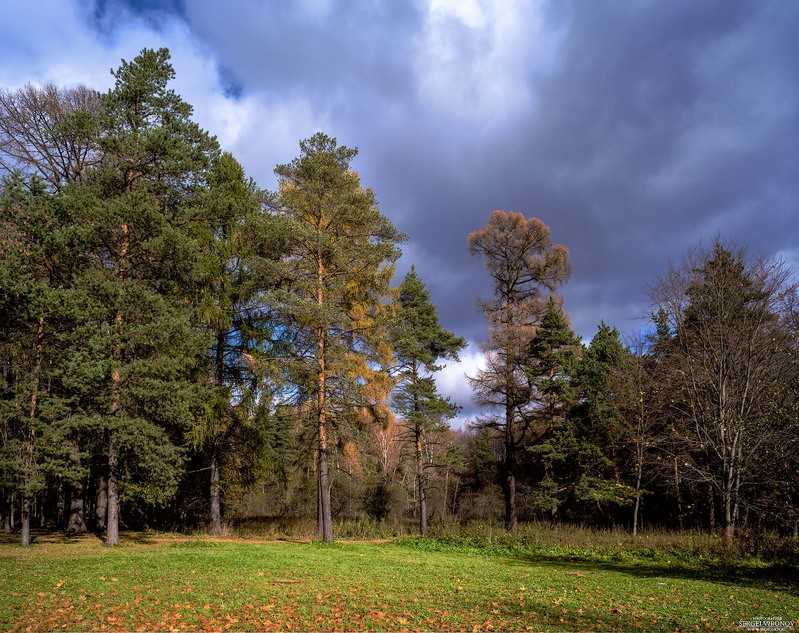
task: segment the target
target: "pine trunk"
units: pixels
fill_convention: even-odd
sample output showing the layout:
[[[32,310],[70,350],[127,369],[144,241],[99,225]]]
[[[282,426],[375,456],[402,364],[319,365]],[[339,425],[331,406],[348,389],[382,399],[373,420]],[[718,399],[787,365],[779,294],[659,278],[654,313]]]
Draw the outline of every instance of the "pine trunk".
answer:
[[[423,450],[421,429],[416,425],[416,443],[417,479],[419,499],[419,518],[420,534],[424,536],[427,532],[427,516],[426,493],[426,485],[424,472]]]
[[[108,485],[107,476],[104,474],[99,477],[97,487],[95,509],[96,528],[99,533],[105,530],[107,526],[108,492]]]
[[[210,510],[210,532],[212,536],[218,537],[222,535],[221,516],[220,489],[220,480],[218,459],[216,441],[214,442],[211,459]]]
[[[27,495],[23,495],[21,507],[21,536],[20,540],[21,546],[26,547],[30,545],[30,532],[31,498]]]
[[[220,481],[218,424],[216,418],[211,422],[214,426],[212,436],[212,449],[210,469],[210,534],[218,538],[222,534],[221,515]],[[220,389],[224,382],[224,346],[226,333],[217,325],[214,377],[215,386]]]
[[[333,542],[332,517],[328,469],[328,449],[326,409],[326,383],[324,351],[325,353],[324,334],[319,332],[319,353],[318,394],[317,398],[318,412],[318,461],[319,535],[325,542]]]
[[[112,417],[119,416],[121,408],[121,379],[120,366],[122,362],[122,336],[124,325],[124,307],[125,284],[128,270],[127,255],[129,247],[129,229],[127,224],[122,224],[121,230],[118,279],[120,283],[120,291],[119,302],[115,315],[115,324],[114,367],[111,377],[111,403],[110,412]],[[109,431],[108,454],[108,502],[106,544],[110,546],[116,546],[119,542],[118,454],[114,428]]]
[[[56,517],[56,524],[59,529],[64,527],[66,522],[65,519],[65,500],[64,498],[65,494],[63,481],[60,475],[58,476],[59,482],[57,488]]]
[[[68,525],[66,529],[67,534],[72,535],[83,534],[87,532],[87,528],[85,522],[85,504],[83,490],[83,486],[78,483],[71,493],[70,508],[70,516]]]
[[[35,357],[32,375],[33,380],[30,403],[29,418],[29,423],[24,464],[26,473],[32,473],[35,464],[34,449],[36,434],[37,410],[42,368],[44,339],[44,318],[39,316],[37,328],[37,336],[35,350]],[[32,499],[29,491],[25,491],[22,497],[21,520],[21,544],[24,548],[30,544],[30,528]]]
[[[326,343],[327,329],[324,325],[317,329],[318,367],[318,372],[317,376],[318,384],[317,405],[318,409],[318,459],[319,535],[326,542],[333,542],[332,517],[328,468],[328,447],[326,409],[327,405],[326,398]],[[317,304],[321,311],[324,305],[324,282],[325,270],[320,249],[317,255]]]
[[[330,492],[328,472],[328,449],[324,416],[320,416],[319,437],[318,476],[320,510],[320,524],[321,530],[320,535],[325,542],[333,542],[332,518]]]
[[[108,465],[109,471],[107,485],[107,520],[106,545],[115,546],[119,544],[119,508],[118,485],[118,459],[116,439],[114,434],[110,434],[108,449]]]

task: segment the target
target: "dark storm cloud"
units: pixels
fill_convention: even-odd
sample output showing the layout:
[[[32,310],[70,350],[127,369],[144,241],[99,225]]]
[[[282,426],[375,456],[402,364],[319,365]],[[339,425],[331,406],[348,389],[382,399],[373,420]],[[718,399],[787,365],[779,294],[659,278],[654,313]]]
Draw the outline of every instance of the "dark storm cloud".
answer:
[[[402,275],[413,262],[431,290],[446,326],[475,342],[485,338],[486,329],[476,308],[475,299],[491,291],[483,264],[466,253],[466,235],[484,224],[493,208],[512,209],[540,217],[570,250],[575,274],[563,291],[576,331],[589,340],[601,319],[627,332],[643,328],[648,309],[643,287],[701,238],[706,243],[717,234],[749,245],[753,251],[799,257],[799,141],[799,4],[784,1],[556,2],[511,1],[494,4],[480,0],[393,2],[314,0],[286,3],[250,0],[130,1],[131,10],[152,22],[158,11],[181,21],[215,61],[218,76],[203,79],[240,105],[248,127],[232,149],[262,185],[271,186],[273,165],[290,160],[298,151],[297,142],[276,144],[279,129],[304,130],[319,121],[341,142],[361,149],[354,166],[376,192],[383,211],[410,237],[399,270]],[[462,379],[449,377],[449,390],[461,405],[468,405],[468,389]]]
[[[422,107],[409,108],[419,119],[385,131],[379,124],[362,132],[365,161],[383,165],[378,175],[374,165],[364,169],[381,182],[384,202],[402,209],[401,227],[412,236],[413,253],[442,265],[433,268],[437,300],[448,323],[470,337],[479,337],[483,328],[473,307],[475,294],[488,292],[481,265],[465,256],[465,234],[483,224],[492,208],[514,209],[539,216],[552,228],[554,238],[569,245],[576,274],[564,291],[577,331],[589,338],[602,318],[623,330],[637,329],[648,311],[642,287],[699,239],[710,240],[717,233],[748,243],[756,250],[774,252],[795,247],[797,232],[797,76],[796,9],[784,3],[723,3],[676,3],[578,3],[573,6],[553,71],[528,79],[535,103],[483,136],[479,126],[459,125],[427,117]]]
[[[533,167],[527,188],[522,177],[511,185],[535,199],[535,191],[547,190],[562,199],[549,223],[570,247],[575,265],[573,286],[584,291],[582,300],[569,302],[581,334],[588,335],[589,317],[606,316],[622,329],[630,329],[625,320],[639,314],[620,314],[617,308],[635,304],[643,284],[700,237],[710,239],[716,231],[750,243],[756,250],[775,250],[793,246],[797,230],[795,204],[775,206],[774,192],[796,189],[788,173],[795,172],[797,153],[796,76],[794,68],[799,52],[790,24],[796,25],[797,12],[784,4],[748,3],[653,3],[631,11],[629,5],[582,3],[575,12],[560,71],[545,82],[541,91],[546,95],[539,115],[520,136],[536,148],[528,163]],[[594,308],[608,302],[611,314]]]

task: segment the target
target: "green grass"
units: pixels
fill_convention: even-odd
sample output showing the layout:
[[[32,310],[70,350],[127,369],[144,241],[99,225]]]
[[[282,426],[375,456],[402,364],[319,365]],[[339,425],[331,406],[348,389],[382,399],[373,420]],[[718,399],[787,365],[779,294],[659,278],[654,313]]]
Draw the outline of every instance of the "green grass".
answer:
[[[407,539],[386,543],[322,543],[218,542],[206,539],[150,538],[128,534],[119,548],[105,548],[95,538],[38,542],[26,550],[9,543],[0,544],[0,630],[132,631],[137,630],[311,630],[589,630],[602,631],[739,630],[738,622],[762,615],[799,620],[799,596],[792,569],[753,559],[731,563],[708,557],[701,559],[677,550],[548,544],[468,541],[459,543],[440,539]]]

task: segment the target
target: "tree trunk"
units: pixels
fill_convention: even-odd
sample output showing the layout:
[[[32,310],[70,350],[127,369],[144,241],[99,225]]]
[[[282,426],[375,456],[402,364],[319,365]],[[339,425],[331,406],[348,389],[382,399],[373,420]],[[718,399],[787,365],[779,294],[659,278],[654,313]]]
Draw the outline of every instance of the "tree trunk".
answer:
[[[214,445],[212,450],[211,463],[210,506],[210,531],[211,535],[218,537],[222,535],[221,517],[220,489],[220,482],[218,458],[216,440],[214,440]]]
[[[715,495],[713,485],[711,481],[708,484],[709,516],[709,531],[711,532],[715,531],[716,527],[716,516]]]
[[[421,430],[417,424],[415,429],[416,437],[417,479],[419,499],[419,521],[420,533],[423,537],[427,532],[427,517],[426,490],[424,468],[422,438]]]
[[[506,444],[505,471],[503,483],[503,490],[505,498],[505,528],[510,531],[516,531],[518,524],[516,509],[516,494],[515,461],[512,455],[513,451],[513,444]]]
[[[108,453],[108,460],[107,503],[107,520],[106,545],[115,546],[119,544],[119,508],[118,485],[118,459],[116,439],[113,433],[109,436]]]
[[[678,462],[678,458],[674,457],[674,489],[677,508],[677,514],[679,529],[684,530],[684,520],[682,502],[682,498],[680,488],[680,482]]]
[[[641,496],[641,487],[642,475],[640,467],[638,469],[636,484],[636,495],[633,516],[632,535],[636,536],[638,531],[639,515]]]
[[[318,384],[317,404],[318,412],[318,463],[319,535],[326,542],[333,542],[332,518],[328,466],[327,410],[326,395],[326,346],[327,328],[325,324],[317,328],[318,372],[317,376]],[[324,305],[324,286],[325,270],[321,250],[317,254],[317,304],[321,310]]]
[[[56,524],[58,529],[62,529],[65,525],[65,500],[64,483],[60,475],[58,478],[57,494],[56,509]]]
[[[99,477],[97,487],[95,508],[96,528],[99,533],[105,530],[107,526],[108,496],[108,485],[107,476],[104,474]]]
[[[726,546],[730,546],[733,541],[735,526],[733,504],[732,491],[725,486],[725,488],[722,492],[724,540]]]
[[[31,498],[27,495],[22,495],[21,512],[21,536],[20,540],[21,546],[26,547],[30,545],[30,525],[31,503]]]
[[[513,412],[509,401],[506,405],[505,438],[505,469],[503,485],[503,490],[505,498],[505,526],[507,530],[515,532],[518,526],[516,507],[515,451],[515,443],[513,423]]]
[[[332,517],[328,468],[328,448],[326,408],[325,340],[323,331],[319,331],[319,353],[318,394],[317,398],[318,410],[318,460],[319,536],[326,542],[333,542]]]
[[[44,317],[38,317],[37,334],[33,372],[33,382],[30,401],[29,422],[24,462],[26,477],[30,477],[35,465],[34,448],[36,433],[37,410],[43,354],[44,338]],[[30,491],[23,492],[21,515],[21,544],[24,548],[30,544],[30,534],[31,508],[33,501]]]
[[[332,517],[329,482],[328,471],[328,450],[326,432],[326,428],[323,416],[320,420],[319,433],[318,480],[320,509],[320,522],[321,530],[320,535],[325,542],[333,542]]]
[[[83,488],[82,484],[77,484],[73,490],[71,495],[70,506],[70,516],[68,525],[65,532],[69,535],[85,534],[87,530],[84,517],[85,513],[85,506]]]
[[[120,366],[122,362],[122,337],[125,317],[124,308],[125,284],[128,270],[127,255],[129,247],[129,229],[127,224],[121,224],[118,279],[120,283],[119,303],[115,315],[115,324],[114,365],[111,377],[111,399],[110,412],[112,417],[116,417],[120,414],[121,406],[121,379]],[[108,453],[108,502],[106,544],[110,546],[116,546],[119,542],[118,457],[115,429],[111,428],[109,432]]]
[[[11,531],[11,514],[13,506],[11,504],[11,499],[15,496],[7,490],[3,490],[3,501],[5,502],[3,505],[3,531],[8,535]]]
[[[217,537],[222,536],[221,515],[220,482],[219,453],[219,440],[218,436],[219,430],[216,417],[213,421],[214,428],[212,435],[212,449],[210,469],[210,534]],[[215,386],[221,388],[224,382],[224,345],[227,334],[217,325],[214,378]]]
[[[442,506],[443,508],[442,517],[442,521],[446,521],[448,512],[448,482],[450,469],[448,465],[445,472],[445,480],[444,487],[443,502]]]

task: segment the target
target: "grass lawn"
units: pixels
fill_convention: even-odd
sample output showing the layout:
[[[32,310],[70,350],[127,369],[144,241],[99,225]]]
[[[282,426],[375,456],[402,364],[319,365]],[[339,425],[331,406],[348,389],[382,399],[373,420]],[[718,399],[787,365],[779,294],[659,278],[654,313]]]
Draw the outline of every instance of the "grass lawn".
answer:
[[[668,553],[626,555],[587,549],[582,552],[539,549],[515,552],[495,552],[410,541],[378,543],[339,542],[331,546],[315,543],[149,539],[131,534],[119,548],[107,548],[91,538],[36,543],[26,550],[9,543],[0,544],[0,630],[133,631],[409,630],[590,631],[742,630],[737,623],[760,616],[799,621],[799,591],[793,582],[761,564],[722,572],[715,564],[671,559]]]

